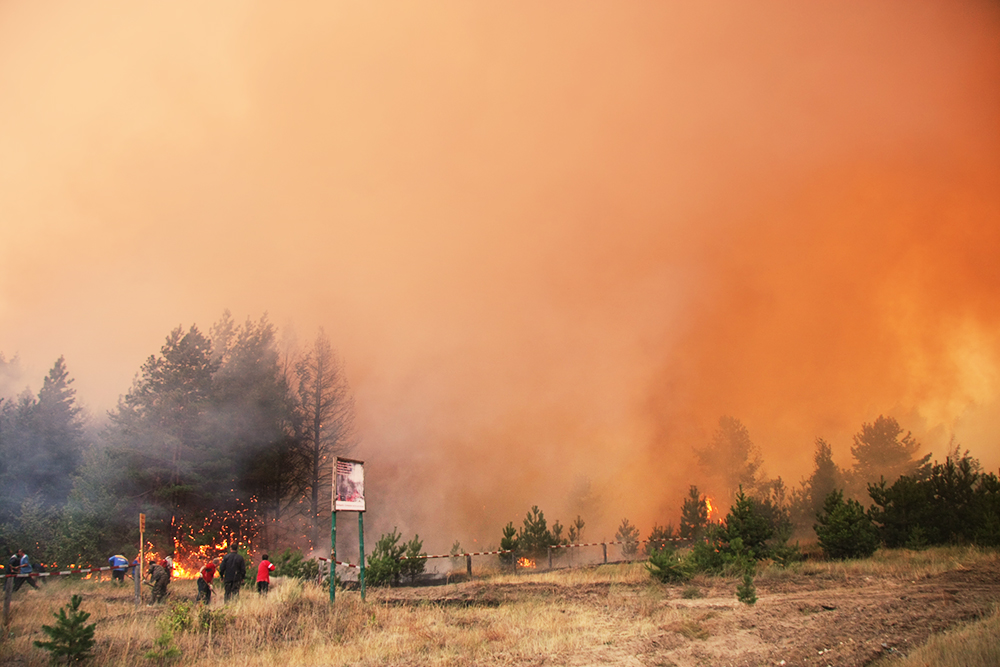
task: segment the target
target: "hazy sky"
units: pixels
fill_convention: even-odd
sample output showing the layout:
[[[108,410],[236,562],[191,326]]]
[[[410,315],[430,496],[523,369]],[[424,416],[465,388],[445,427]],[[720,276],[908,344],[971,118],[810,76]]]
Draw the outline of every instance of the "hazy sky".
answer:
[[[711,485],[692,459],[724,414],[740,418],[764,453],[766,470],[794,485],[810,473],[816,436],[831,441],[838,464],[850,465],[850,435],[882,413],[894,416],[940,457],[953,436],[994,470],[1000,465],[1000,10],[996,2],[381,2],[52,2],[0,2],[0,352],[19,358],[33,392],[57,356],[64,355],[82,401],[98,419],[127,389],[140,365],[178,324],[208,329],[227,307],[238,320],[263,314],[304,343],[322,326],[343,358],[356,395],[362,442],[355,454],[369,462],[369,494],[379,498],[373,522],[441,540],[499,541],[499,528],[535,504],[564,523],[583,510],[593,538],[610,537],[624,515],[642,527],[674,520],[688,484]]]

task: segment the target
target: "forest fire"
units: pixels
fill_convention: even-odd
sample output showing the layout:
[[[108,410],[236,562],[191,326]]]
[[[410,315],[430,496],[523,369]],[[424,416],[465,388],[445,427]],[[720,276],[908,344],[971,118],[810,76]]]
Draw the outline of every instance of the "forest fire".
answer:
[[[522,557],[517,560],[517,566],[522,568],[531,569],[535,569],[537,566],[535,561],[526,557]]]
[[[705,503],[707,511],[706,517],[709,524],[713,522],[713,515],[716,511],[713,506],[711,498],[706,496],[705,499]]]

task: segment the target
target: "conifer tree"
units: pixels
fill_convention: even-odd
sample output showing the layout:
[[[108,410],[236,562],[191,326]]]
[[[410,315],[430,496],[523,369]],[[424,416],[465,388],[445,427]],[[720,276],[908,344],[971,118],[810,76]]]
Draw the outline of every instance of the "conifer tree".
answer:
[[[65,658],[73,662],[82,662],[93,657],[92,650],[96,642],[94,638],[96,623],[86,625],[91,613],[79,609],[82,599],[81,595],[73,595],[70,602],[53,615],[58,620],[54,626],[41,625],[42,631],[50,637],[51,641],[44,641],[34,640],[34,646],[50,651],[53,660]]]

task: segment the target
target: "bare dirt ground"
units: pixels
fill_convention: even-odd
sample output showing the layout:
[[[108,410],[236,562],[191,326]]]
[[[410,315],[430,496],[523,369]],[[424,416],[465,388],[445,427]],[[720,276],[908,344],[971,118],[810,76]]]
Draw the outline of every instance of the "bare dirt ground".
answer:
[[[385,604],[406,606],[433,603],[443,606],[500,607],[531,601],[594,614],[595,623],[620,628],[608,639],[582,647],[571,655],[526,657],[506,664],[607,665],[656,665],[682,667],[693,665],[822,665],[841,667],[867,665],[890,654],[904,654],[926,641],[930,635],[991,612],[1000,597],[1000,563],[992,560],[909,581],[894,575],[855,576],[826,573],[797,573],[757,582],[757,603],[751,607],[736,601],[734,579],[706,578],[692,582],[702,597],[687,599],[682,595],[691,585],[661,585],[650,582],[563,584],[531,580],[533,575],[525,575],[523,582],[471,582],[434,587],[389,589],[377,595]],[[647,625],[637,624],[622,616],[623,603],[630,597],[645,600]],[[646,628],[640,632],[628,632],[628,625]]]

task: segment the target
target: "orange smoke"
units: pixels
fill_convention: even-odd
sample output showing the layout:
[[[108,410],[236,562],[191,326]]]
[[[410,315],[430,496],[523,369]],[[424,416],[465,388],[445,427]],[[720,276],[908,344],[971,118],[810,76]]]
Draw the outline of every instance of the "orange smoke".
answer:
[[[711,488],[690,452],[707,441],[720,415],[739,417],[763,453],[766,471],[793,485],[809,473],[815,437],[831,441],[837,463],[850,466],[850,435],[879,414],[890,414],[938,454],[953,434],[991,469],[1000,464],[1000,342],[998,334],[1000,219],[1000,8],[986,0],[930,0],[920,3],[746,2],[520,3],[397,3],[390,11],[371,3],[215,6],[200,3],[140,4],[98,0],[84,6],[0,2],[0,228],[0,345],[36,378],[63,353],[81,397],[98,416],[126,391],[139,365],[181,321],[207,329],[227,306],[240,318],[268,312],[292,342],[324,326],[342,357],[356,395],[361,446],[352,454],[367,461],[372,507],[368,531],[418,533],[438,552],[457,539],[497,542],[501,526],[535,504],[564,523],[580,513],[595,538],[627,516],[638,526],[676,522],[679,495],[692,483]]]

